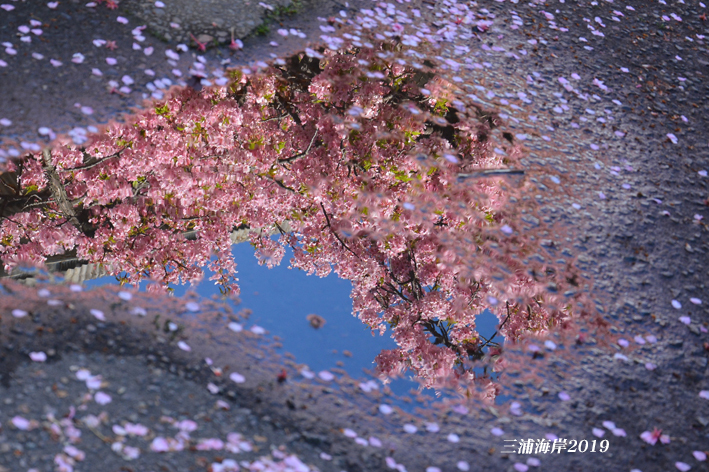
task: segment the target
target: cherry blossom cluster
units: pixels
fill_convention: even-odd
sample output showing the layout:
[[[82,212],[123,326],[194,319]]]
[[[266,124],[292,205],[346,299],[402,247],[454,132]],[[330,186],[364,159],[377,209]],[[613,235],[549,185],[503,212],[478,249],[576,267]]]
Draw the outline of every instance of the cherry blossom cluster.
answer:
[[[568,303],[548,289],[549,274],[528,259],[535,249],[517,230],[509,200],[512,191],[495,172],[512,164],[520,151],[511,145],[504,156],[491,150],[490,137],[502,123],[497,116],[455,100],[455,87],[422,65],[410,66],[397,55],[397,38],[377,43],[307,52],[262,72],[233,70],[227,85],[203,90],[181,89],[128,123],[114,123],[80,147],[61,137],[53,151],[33,154],[16,166],[20,191],[6,202],[25,204],[21,211],[3,214],[0,253],[6,269],[43,263],[48,256],[74,251],[79,258],[100,264],[116,274],[127,272],[126,282],[135,283],[147,276],[164,284],[199,281],[207,264],[225,289],[238,293],[236,265],[231,254],[230,231],[239,226],[280,230],[280,240],[273,240],[266,232],[252,231],[251,242],[261,263],[271,266],[280,263],[287,245],[295,250],[291,265],[322,277],[333,271],[353,283],[353,311],[366,325],[381,332],[391,330],[399,347],[377,357],[380,373],[390,377],[411,369],[428,386],[442,387],[453,381],[469,386],[477,379],[468,361],[482,357],[488,342],[475,331],[475,317],[486,308],[494,309],[502,321],[502,334],[513,339],[528,331],[540,332],[569,317]],[[494,396],[494,388],[484,379],[487,396]],[[196,231],[196,239],[183,236]]]

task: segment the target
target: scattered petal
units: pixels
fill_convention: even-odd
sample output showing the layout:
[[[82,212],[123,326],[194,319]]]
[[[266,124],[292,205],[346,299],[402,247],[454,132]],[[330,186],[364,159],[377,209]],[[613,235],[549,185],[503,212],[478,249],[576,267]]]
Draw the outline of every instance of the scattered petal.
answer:
[[[112,400],[111,396],[103,392],[100,391],[95,393],[94,398],[94,399],[98,404],[103,405],[110,403]]]
[[[246,379],[245,378],[244,376],[236,372],[233,372],[230,374],[230,378],[233,382],[238,383],[244,383]]]
[[[417,432],[419,430],[418,429],[415,425],[411,424],[406,424],[402,427],[405,432],[409,434],[413,434]]]
[[[14,416],[11,421],[13,425],[17,428],[21,430],[26,430],[30,429],[31,423],[30,421],[24,418],[19,416]]]
[[[155,452],[166,452],[170,450],[169,445],[166,439],[162,437],[155,437],[150,445],[150,449]]]
[[[250,328],[250,331],[255,334],[262,335],[266,333],[266,330],[259,326],[255,325]]]
[[[239,332],[243,331],[243,326],[240,324],[235,322],[231,322],[228,324],[228,328],[231,330],[235,332]]]
[[[200,310],[200,305],[195,302],[189,302],[185,304],[185,308],[189,311],[194,312],[196,312]]]
[[[39,362],[45,362],[47,359],[47,354],[41,351],[39,352],[30,352],[29,355],[32,361]]]
[[[318,377],[325,381],[331,381],[334,379],[334,375],[328,371],[327,370],[323,370],[318,373]]]

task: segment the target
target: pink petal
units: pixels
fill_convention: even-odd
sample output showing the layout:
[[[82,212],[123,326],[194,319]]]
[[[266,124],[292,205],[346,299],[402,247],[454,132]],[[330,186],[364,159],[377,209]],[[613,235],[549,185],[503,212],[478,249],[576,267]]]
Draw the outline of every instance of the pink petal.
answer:
[[[255,334],[261,335],[266,333],[266,330],[259,326],[255,325],[250,328],[250,331],[254,333]]]
[[[110,403],[112,400],[111,396],[103,392],[98,391],[94,396],[94,399],[98,404],[103,405]]]
[[[244,376],[236,372],[234,372],[230,374],[230,379],[236,383],[244,383],[246,379],[245,378]]]
[[[413,434],[417,432],[417,430],[418,430],[416,426],[412,424],[405,424],[403,427],[404,431],[409,434]]]
[[[196,312],[199,311],[200,307],[196,302],[189,302],[185,304],[186,309],[192,312]]]
[[[27,430],[29,429],[31,424],[30,421],[24,418],[19,416],[14,416],[11,421],[13,425],[17,428],[21,430]]]
[[[208,439],[201,439],[197,445],[195,449],[202,451],[215,450],[219,450],[223,449],[224,445],[223,441],[217,438],[210,438]]]
[[[39,351],[41,352],[30,352],[29,355],[32,361],[39,362],[44,362],[48,359],[46,353]]]
[[[655,445],[658,439],[654,437],[650,431],[644,431],[640,436],[640,438],[644,440],[647,444]]]
[[[155,452],[167,452],[169,449],[169,445],[166,439],[162,437],[155,437],[150,445],[150,449]]]
[[[175,424],[175,428],[176,427],[182,431],[189,432],[195,431],[198,427],[197,423],[192,420],[183,420]]]
[[[318,375],[322,380],[327,381],[331,381],[334,379],[334,375],[328,371],[324,370],[320,372],[319,371]]]

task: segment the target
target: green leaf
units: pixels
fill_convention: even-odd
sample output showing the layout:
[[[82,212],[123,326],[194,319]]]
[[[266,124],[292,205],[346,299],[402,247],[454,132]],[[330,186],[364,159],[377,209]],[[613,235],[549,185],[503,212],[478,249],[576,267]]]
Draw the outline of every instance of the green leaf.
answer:
[[[26,195],[30,193],[38,191],[38,186],[33,184],[34,185],[30,185],[24,189],[24,195]]]
[[[156,114],[161,115],[167,115],[169,111],[167,104],[162,105],[164,106],[156,106],[155,109]]]

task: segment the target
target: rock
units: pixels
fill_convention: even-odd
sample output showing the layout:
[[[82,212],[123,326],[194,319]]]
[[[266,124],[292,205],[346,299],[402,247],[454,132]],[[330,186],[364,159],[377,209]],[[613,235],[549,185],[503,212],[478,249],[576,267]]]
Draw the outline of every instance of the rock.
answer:
[[[206,34],[201,34],[197,36],[198,41],[201,43],[209,43],[213,41],[214,39],[214,37],[210,35]]]

